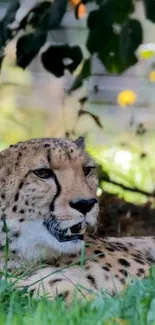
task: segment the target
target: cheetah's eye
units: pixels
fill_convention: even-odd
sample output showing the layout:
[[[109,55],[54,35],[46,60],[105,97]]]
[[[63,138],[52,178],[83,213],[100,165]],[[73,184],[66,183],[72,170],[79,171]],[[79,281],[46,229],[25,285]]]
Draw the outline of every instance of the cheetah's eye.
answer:
[[[40,178],[45,179],[47,179],[53,176],[53,173],[51,169],[41,168],[43,169],[38,169],[33,171],[34,174]]]
[[[86,166],[88,167],[83,167],[83,171],[85,176],[91,175],[90,174],[92,171],[93,170],[96,168],[93,166]]]

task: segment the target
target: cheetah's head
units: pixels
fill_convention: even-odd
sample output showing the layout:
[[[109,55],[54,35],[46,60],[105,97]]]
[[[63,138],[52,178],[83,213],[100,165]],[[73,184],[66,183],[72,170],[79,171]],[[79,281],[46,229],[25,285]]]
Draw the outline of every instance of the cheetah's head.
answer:
[[[81,137],[74,141],[63,139],[37,139],[21,142],[1,152],[0,157],[0,175],[1,189],[0,206],[1,218],[0,225],[2,234],[0,242],[3,245],[5,236],[3,226],[3,220],[5,215],[11,249],[16,251],[27,259],[38,259],[42,257],[48,258],[52,255],[57,256],[62,253],[73,253],[79,250],[83,244],[83,237],[85,230],[89,225],[93,227],[96,224],[98,212],[98,203],[96,198],[97,178],[94,163],[84,148],[84,141]]]

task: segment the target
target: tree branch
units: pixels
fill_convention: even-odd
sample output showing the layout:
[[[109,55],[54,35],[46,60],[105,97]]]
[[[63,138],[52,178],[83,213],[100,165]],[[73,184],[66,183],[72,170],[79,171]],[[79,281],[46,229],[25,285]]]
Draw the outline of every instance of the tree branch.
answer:
[[[108,178],[105,176],[100,176],[99,179],[99,181],[104,181],[111,184],[118,186],[125,190],[132,192],[138,193],[144,195],[148,197],[155,197],[155,191],[151,192],[153,193],[149,192],[148,192],[144,190],[138,189],[140,188],[134,187],[132,188],[122,184],[123,183],[117,182],[113,180],[108,177]]]

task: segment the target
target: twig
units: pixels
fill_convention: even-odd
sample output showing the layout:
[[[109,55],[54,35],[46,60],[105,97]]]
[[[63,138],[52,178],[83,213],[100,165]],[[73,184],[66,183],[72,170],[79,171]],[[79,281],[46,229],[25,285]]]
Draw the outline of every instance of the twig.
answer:
[[[138,193],[144,195],[148,197],[155,197],[155,191],[151,192],[148,192],[144,190],[138,189],[140,188],[134,187],[132,188],[122,184],[122,183],[117,182],[109,178],[109,177],[107,178],[103,176],[100,176],[99,179],[100,183],[102,181],[104,181],[111,184],[118,186],[125,190],[129,190],[127,191]]]

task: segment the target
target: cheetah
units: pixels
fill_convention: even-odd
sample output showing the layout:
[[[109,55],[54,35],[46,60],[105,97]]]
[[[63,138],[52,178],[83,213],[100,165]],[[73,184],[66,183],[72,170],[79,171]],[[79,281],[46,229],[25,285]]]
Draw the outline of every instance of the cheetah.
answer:
[[[74,141],[60,138],[50,138],[34,139],[12,145],[0,153],[0,181],[1,185],[0,194],[0,269],[3,273],[6,260],[5,252],[6,236],[9,248],[7,262],[8,272],[19,274],[18,285],[27,287],[33,296],[47,294],[49,298],[62,297],[68,302],[72,301],[73,294],[76,290],[78,299],[89,297],[90,293],[96,294],[100,290],[106,290],[111,296],[122,290],[134,277],[141,279],[149,273],[150,265],[155,261],[155,241],[154,237],[124,238],[96,238],[95,231],[98,221],[99,204],[96,193],[97,191],[98,181],[94,162],[86,150],[83,136]],[[20,272],[24,264],[30,272],[21,277]]]

